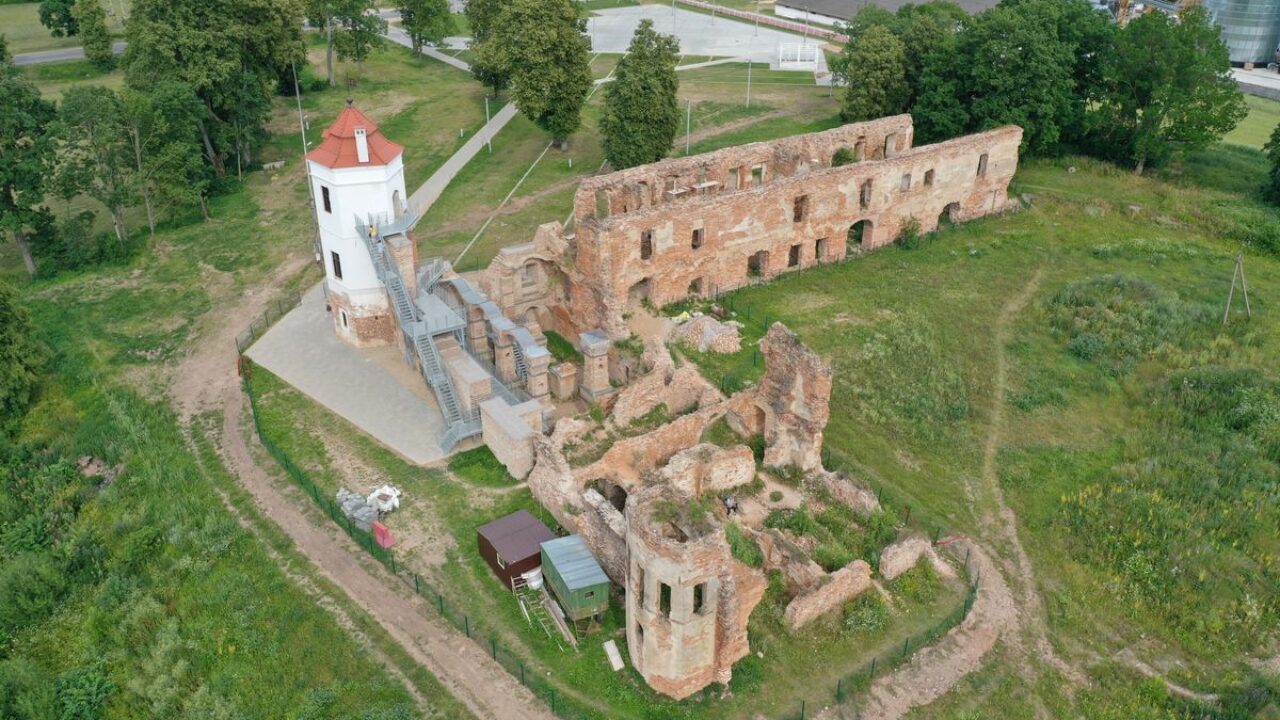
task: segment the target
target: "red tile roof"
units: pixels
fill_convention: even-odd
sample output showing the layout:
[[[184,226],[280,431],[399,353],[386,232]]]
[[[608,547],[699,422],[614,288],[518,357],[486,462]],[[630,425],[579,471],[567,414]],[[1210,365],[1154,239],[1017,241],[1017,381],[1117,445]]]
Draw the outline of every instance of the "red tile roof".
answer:
[[[403,146],[390,141],[383,136],[374,122],[349,102],[331,126],[325,131],[322,143],[308,154],[307,159],[334,169],[364,166],[387,165],[404,151]],[[366,134],[369,152],[368,163],[359,163],[355,131],[362,127]]]

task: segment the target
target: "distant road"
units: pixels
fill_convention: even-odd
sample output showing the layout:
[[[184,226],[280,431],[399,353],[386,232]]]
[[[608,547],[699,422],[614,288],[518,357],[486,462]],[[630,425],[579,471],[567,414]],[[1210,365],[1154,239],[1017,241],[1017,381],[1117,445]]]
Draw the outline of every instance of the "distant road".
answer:
[[[14,54],[14,64],[20,66],[82,59],[86,56],[82,47],[71,47],[62,49],[18,54]],[[113,45],[113,54],[122,55],[126,46],[125,41],[116,41]]]

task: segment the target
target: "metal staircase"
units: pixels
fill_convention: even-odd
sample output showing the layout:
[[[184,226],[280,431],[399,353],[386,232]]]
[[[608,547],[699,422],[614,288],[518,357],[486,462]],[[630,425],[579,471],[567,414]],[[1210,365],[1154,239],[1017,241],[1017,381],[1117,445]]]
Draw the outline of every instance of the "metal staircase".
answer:
[[[435,395],[445,421],[446,429],[440,440],[441,448],[448,451],[460,440],[481,433],[481,425],[477,411],[467,413],[461,406],[451,380],[442,363],[436,343],[436,333],[457,333],[456,323],[444,322],[427,314],[411,299],[406,286],[395,264],[386,254],[386,237],[404,233],[414,218],[406,214],[394,220],[369,217],[363,222],[357,218],[356,226],[372,259],[378,277],[386,289],[406,344],[416,353],[420,372]],[[423,287],[429,292],[449,268],[446,261],[433,261],[422,275]]]

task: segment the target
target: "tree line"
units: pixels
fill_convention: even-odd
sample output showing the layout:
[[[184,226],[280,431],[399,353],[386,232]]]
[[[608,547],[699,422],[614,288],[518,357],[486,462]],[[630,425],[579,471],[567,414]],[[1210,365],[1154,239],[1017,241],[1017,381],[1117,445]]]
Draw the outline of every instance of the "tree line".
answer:
[[[1139,173],[1179,152],[1204,148],[1235,127],[1248,111],[1231,76],[1227,48],[1204,8],[1190,7],[1176,17],[1160,12],[1145,13],[1121,27],[1085,0],[1003,0],[994,8],[972,16],[950,1],[937,0],[891,12],[867,5],[847,24],[848,44],[832,67],[844,89],[841,117],[850,122],[910,111],[920,141],[933,142],[1006,124],[1024,127],[1023,152],[1035,155],[1081,152],[1132,167]]]

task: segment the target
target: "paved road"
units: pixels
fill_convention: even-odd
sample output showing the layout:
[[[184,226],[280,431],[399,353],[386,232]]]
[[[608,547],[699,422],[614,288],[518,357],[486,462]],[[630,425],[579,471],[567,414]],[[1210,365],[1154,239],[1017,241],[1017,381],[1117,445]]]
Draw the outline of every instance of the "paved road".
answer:
[[[86,56],[82,47],[71,47],[57,50],[53,50],[19,54],[14,55],[13,59],[15,65],[21,66],[81,59]],[[116,41],[113,45],[113,51],[115,55],[122,55],[126,46],[125,41]]]

